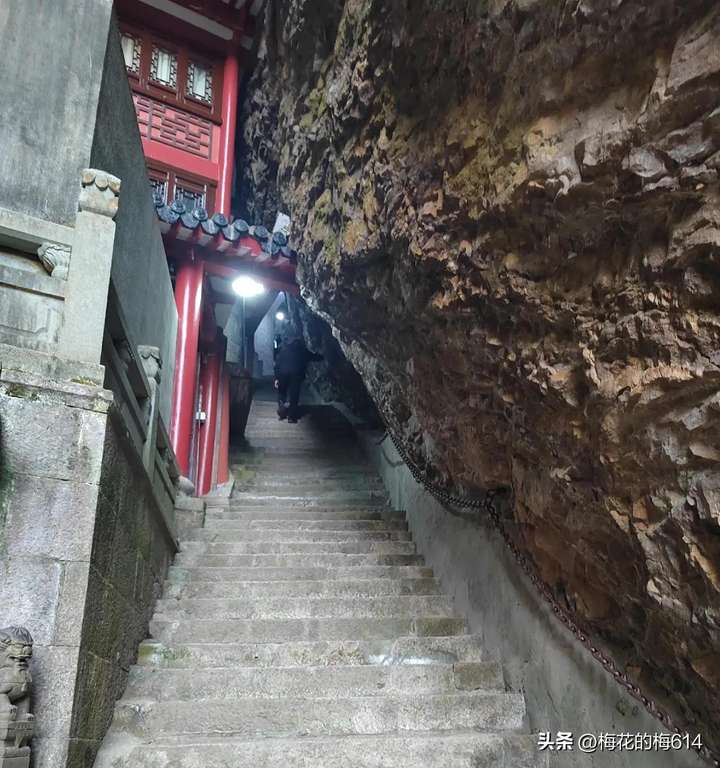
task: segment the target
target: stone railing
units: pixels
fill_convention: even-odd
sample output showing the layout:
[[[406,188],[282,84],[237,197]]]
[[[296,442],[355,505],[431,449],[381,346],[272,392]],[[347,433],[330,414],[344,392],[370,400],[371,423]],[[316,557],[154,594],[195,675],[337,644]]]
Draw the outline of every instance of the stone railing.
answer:
[[[69,259],[75,234],[75,229],[0,208],[0,289],[3,293],[3,299],[0,303],[0,342],[51,353],[56,350],[64,313],[68,285],[67,280]]]
[[[116,408],[144,466],[170,535],[174,535],[173,509],[178,470],[165,426],[160,418],[158,387],[163,363],[158,348],[134,344],[119,299],[110,279],[121,181],[113,175],[89,168],[82,174],[79,207],[74,227],[68,227],[0,208],[0,289],[4,296],[0,304],[0,342],[95,366],[102,361],[108,386],[114,393]],[[102,383],[100,368],[94,374],[87,383]]]
[[[3,300],[0,304],[0,342],[44,352],[75,361],[96,364],[100,361],[115,230],[114,217],[117,211],[120,180],[109,174],[90,169],[83,172],[79,207],[74,228],[0,208],[0,286],[3,290]]]
[[[110,285],[105,336],[102,359],[106,369],[106,385],[113,391],[115,403],[114,415],[121,420],[120,427],[142,461],[142,465],[169,536],[175,541],[176,529],[174,511],[176,488],[180,474],[168,434],[159,412],[159,390],[163,362],[158,348],[153,346],[133,345],[121,305],[114,288]]]

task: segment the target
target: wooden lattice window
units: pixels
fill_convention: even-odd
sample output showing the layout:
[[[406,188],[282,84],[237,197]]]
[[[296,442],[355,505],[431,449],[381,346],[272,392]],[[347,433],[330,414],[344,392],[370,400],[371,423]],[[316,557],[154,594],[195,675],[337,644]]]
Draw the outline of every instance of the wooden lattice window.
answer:
[[[191,212],[198,207],[205,208],[210,214],[214,213],[216,186],[200,177],[190,176],[185,173],[176,173],[174,169],[154,163],[148,165],[148,175],[152,193],[160,195],[164,202],[171,203],[175,200],[180,200],[185,204],[187,212]]]
[[[140,72],[142,49],[142,44],[141,40],[138,36],[128,33],[121,34],[121,45],[127,71],[135,76],[139,76]]]
[[[207,184],[194,181],[180,176],[176,176],[174,194],[175,199],[182,200],[189,212],[196,208],[207,208]]]
[[[176,53],[165,48],[157,46],[153,46],[150,70],[150,78],[155,84],[159,84],[174,91],[177,91],[178,67],[178,58]]]
[[[191,98],[202,102],[211,106],[213,98],[213,85],[212,66],[204,64],[194,61],[190,61],[188,65],[186,91],[186,95]]]
[[[222,67],[220,59],[213,58],[212,52],[203,53],[139,27],[122,24],[121,43],[132,88],[136,92],[168,105],[177,106],[194,115],[205,118],[217,124],[221,122]]]
[[[151,190],[153,197],[161,199],[163,202],[168,203],[169,178],[169,173],[167,170],[152,168],[148,168],[148,173]]]

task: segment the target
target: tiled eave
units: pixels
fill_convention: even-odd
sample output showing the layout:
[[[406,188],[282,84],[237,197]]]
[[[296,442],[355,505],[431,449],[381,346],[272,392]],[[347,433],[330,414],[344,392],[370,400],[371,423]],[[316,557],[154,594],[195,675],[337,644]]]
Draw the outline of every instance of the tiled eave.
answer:
[[[280,268],[285,272],[294,270],[298,255],[288,246],[287,236],[280,232],[272,233],[262,225],[250,225],[240,217],[230,221],[223,213],[216,213],[212,217],[201,207],[188,212],[183,202],[176,201],[169,205],[160,199],[155,199],[155,207],[161,230],[166,243],[173,241],[203,248],[208,256],[238,257],[261,266]]]

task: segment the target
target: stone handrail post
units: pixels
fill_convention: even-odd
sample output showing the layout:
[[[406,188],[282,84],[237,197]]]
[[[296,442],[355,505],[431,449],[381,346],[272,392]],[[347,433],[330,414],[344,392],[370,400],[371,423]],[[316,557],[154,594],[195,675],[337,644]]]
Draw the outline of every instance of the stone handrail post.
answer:
[[[116,226],[114,220],[118,207],[121,182],[117,177],[100,170],[86,169],[82,175],[82,188],[79,200],[79,211],[76,218],[74,241],[67,276],[67,285],[63,323],[58,336],[58,354],[63,357],[90,363],[99,363],[101,355]]]
[[[159,417],[158,390],[161,378],[162,360],[159,348],[141,344],[138,349],[142,364],[150,386],[150,397],[147,406],[147,435],[143,451],[143,462],[152,482],[155,471],[155,454],[157,446],[158,425]]]

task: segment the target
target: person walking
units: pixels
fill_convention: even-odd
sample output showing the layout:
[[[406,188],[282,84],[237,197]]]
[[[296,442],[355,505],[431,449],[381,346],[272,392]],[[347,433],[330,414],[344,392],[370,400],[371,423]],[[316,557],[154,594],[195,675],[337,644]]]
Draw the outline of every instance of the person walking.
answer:
[[[310,362],[316,362],[324,359],[322,355],[313,353],[308,350],[301,336],[291,333],[286,336],[277,352],[275,363],[275,386],[278,392],[278,416],[281,421],[287,418],[289,423],[297,423],[299,414],[299,402],[302,385]]]

